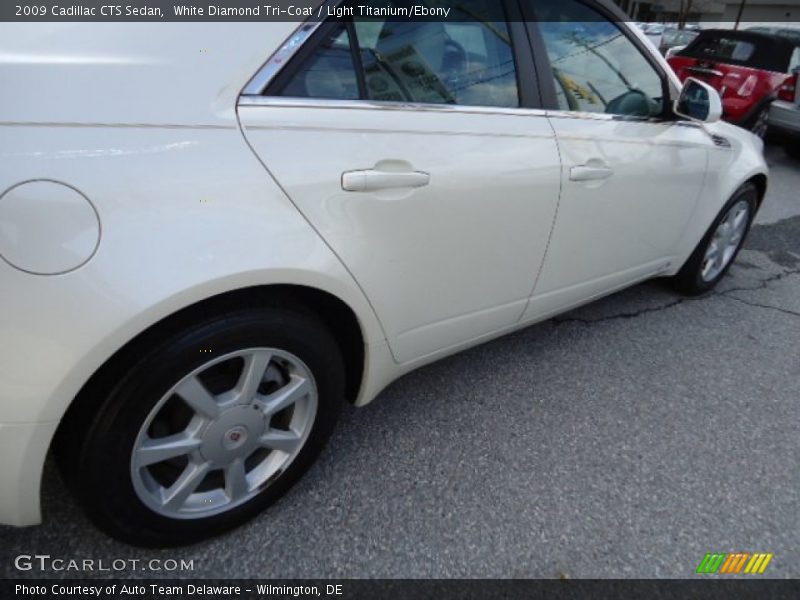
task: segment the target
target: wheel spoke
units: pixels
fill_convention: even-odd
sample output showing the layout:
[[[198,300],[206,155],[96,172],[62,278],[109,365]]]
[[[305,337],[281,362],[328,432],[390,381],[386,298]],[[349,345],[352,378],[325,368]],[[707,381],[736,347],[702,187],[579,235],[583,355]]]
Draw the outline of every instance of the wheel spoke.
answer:
[[[243,403],[251,401],[255,396],[272,357],[271,353],[264,351],[258,351],[246,356],[245,363],[237,386],[238,394],[237,401]]]
[[[246,475],[244,461],[241,459],[236,459],[227,466],[224,473],[225,479],[225,487],[226,493],[230,500],[236,500],[248,494],[250,490]]]
[[[712,241],[706,253],[705,257],[707,261],[714,261],[721,250],[721,246],[719,238],[715,237]]]
[[[724,268],[726,260],[726,246],[719,249],[716,255],[714,263],[716,272]]]
[[[171,486],[162,492],[163,506],[173,510],[179,510],[204,479],[209,470],[209,463],[205,462],[200,464],[195,463],[191,463],[185,468],[183,472]]]
[[[182,382],[175,391],[193,410],[211,419],[216,418],[219,414],[220,408],[214,396],[210,393],[196,376],[191,376]]]
[[[743,238],[745,230],[747,225],[748,219],[748,211],[742,209],[736,216],[734,223],[733,232],[731,237],[731,241],[738,243]]]
[[[262,435],[259,439],[260,444],[265,447],[274,450],[279,450],[289,454],[294,453],[300,445],[301,441],[300,435],[293,431],[289,431],[274,429],[270,429]]]
[[[136,463],[138,467],[144,467],[188,454],[199,448],[201,441],[197,438],[190,436],[185,433],[180,433],[161,438],[149,438],[136,450],[135,455]]]
[[[703,263],[701,273],[704,279],[708,277],[709,274],[713,268],[713,258],[706,258]]]
[[[302,377],[293,374],[290,381],[287,385],[266,397],[264,404],[264,412],[266,416],[272,415],[284,409],[306,395],[312,390],[308,380]]]
[[[717,247],[719,248],[720,252],[724,252],[726,248],[730,242],[731,236],[733,233],[733,224],[730,219],[731,219],[730,214],[719,228],[719,236],[717,239]]]

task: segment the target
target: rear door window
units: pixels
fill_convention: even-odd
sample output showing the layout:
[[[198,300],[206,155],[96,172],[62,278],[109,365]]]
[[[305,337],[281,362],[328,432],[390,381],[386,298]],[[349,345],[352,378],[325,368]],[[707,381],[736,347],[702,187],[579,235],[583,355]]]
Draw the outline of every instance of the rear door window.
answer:
[[[357,19],[339,25],[320,39],[312,40],[318,46],[298,64],[290,63],[291,78],[279,77],[268,93],[272,95],[350,100],[361,99],[381,101],[502,107],[520,106],[517,73],[510,32],[502,2],[495,0],[443,0],[436,5],[451,8],[448,19],[442,21]],[[362,4],[384,6],[381,0],[371,0]]]
[[[323,35],[312,55],[300,64],[295,74],[281,85],[276,95],[299,97],[352,100],[359,98],[357,74],[351,48],[349,32],[344,24],[340,24]]]

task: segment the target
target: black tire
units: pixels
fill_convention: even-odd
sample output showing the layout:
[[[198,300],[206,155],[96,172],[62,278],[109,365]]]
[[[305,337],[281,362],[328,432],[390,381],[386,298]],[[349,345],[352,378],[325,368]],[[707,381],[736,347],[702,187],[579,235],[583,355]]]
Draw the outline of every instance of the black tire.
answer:
[[[106,391],[82,428],[77,418],[71,418],[69,430],[62,434],[60,464],[65,478],[92,521],[110,536],[129,544],[145,547],[171,547],[197,542],[242,524],[279,499],[302,476],[322,450],[340,414],[345,394],[345,370],[340,348],[327,328],[311,313],[280,308],[266,309],[238,309],[201,319],[193,324],[180,327],[152,346]],[[131,472],[131,457],[140,429],[159,400],[181,379],[210,360],[209,350],[219,356],[249,348],[278,348],[301,359],[312,376],[317,394],[316,412],[307,438],[292,461],[249,500],[224,512],[209,517],[184,519],[166,517],[150,509],[137,495]],[[63,449],[72,449],[65,457]]]
[[[760,138],[765,139],[768,129],[768,122],[770,106],[768,103],[767,105],[759,109],[749,120],[747,124],[747,128],[749,130]]]
[[[796,160],[800,160],[800,140],[793,140],[786,143],[784,147],[786,154],[790,157]]]
[[[713,289],[725,275],[735,260],[748,234],[758,207],[758,191],[754,184],[748,183],[737,190],[722,209],[689,258],[678,273],[669,280],[673,288],[686,295],[700,295]],[[728,263],[713,279],[705,280],[702,275],[703,266],[706,254],[715,232],[731,208],[741,200],[747,201],[749,208],[749,216],[745,231],[735,252]]]

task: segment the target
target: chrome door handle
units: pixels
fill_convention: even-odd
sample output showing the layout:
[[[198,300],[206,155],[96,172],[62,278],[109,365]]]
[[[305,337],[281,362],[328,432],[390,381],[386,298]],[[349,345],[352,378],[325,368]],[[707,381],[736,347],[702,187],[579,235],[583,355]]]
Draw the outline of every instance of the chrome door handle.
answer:
[[[592,181],[605,180],[612,176],[614,172],[611,168],[604,166],[597,166],[583,165],[570,168],[570,181]]]
[[[396,188],[418,188],[428,185],[430,181],[430,174],[418,171],[400,172],[391,172],[372,170],[361,170],[342,173],[342,190],[353,192],[375,191]]]

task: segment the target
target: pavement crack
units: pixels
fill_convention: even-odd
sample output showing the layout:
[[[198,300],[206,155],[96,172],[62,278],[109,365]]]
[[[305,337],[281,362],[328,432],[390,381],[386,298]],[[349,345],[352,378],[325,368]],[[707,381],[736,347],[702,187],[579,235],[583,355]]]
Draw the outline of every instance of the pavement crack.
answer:
[[[697,300],[701,298],[694,298],[689,297],[685,298],[681,298],[666,304],[653,307],[647,307],[634,311],[622,313],[591,319],[574,317],[555,318],[551,320],[558,325],[570,323],[577,323],[586,325],[610,321],[619,320],[634,319],[649,313],[664,311],[689,301]]]
[[[724,294],[724,297],[741,303],[753,307],[768,309],[797,317],[800,317],[800,312],[798,312],[787,309],[772,305],[749,301],[733,295]]]
[[[759,291],[767,288],[770,284],[793,276],[800,275],[800,269],[795,269],[793,270],[786,270],[759,281],[758,285],[752,286],[730,288],[724,291],[711,294],[713,296],[724,296],[741,291]]]
[[[771,309],[800,317],[800,313],[778,307],[749,302],[732,295],[737,292],[750,292],[764,290],[771,284],[793,276],[800,275],[800,269],[794,269],[780,272],[759,281],[757,285],[736,287],[717,292],[713,292],[699,296],[679,298],[671,302],[656,306],[639,309],[635,311],[625,312],[598,318],[558,317],[551,319],[554,324],[559,325],[573,323],[588,325],[611,321],[634,319],[652,313],[661,312],[676,307],[685,303],[703,300],[708,300],[715,297],[727,297],[755,307]]]

